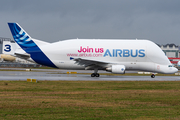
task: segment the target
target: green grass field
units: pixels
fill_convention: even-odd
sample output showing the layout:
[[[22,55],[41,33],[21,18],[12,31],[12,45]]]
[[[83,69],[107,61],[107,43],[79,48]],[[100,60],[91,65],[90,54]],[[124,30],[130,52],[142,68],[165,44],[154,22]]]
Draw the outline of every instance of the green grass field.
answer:
[[[14,119],[27,119],[40,119],[44,120],[55,119],[88,119],[92,120],[97,119],[133,119],[142,120],[147,119],[151,120],[158,119],[162,120],[167,119],[180,119],[180,82],[178,81],[169,82],[165,81],[160,82],[152,81],[117,81],[119,82],[109,81],[41,81],[37,83],[32,83],[24,81],[0,81],[0,120],[7,119],[11,120]]]

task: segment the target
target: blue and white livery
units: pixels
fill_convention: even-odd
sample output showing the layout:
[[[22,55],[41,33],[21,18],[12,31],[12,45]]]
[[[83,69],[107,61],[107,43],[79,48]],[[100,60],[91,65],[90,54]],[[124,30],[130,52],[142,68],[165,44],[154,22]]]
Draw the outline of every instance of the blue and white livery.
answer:
[[[41,50],[36,44],[30,36],[16,23],[8,23],[10,29],[12,34],[15,41],[24,51],[30,55],[30,56],[36,63],[41,64],[52,67],[56,67],[53,63]]]
[[[175,67],[173,67],[169,60],[165,55],[163,51],[154,43],[148,40],[133,40],[121,39],[117,40],[111,39],[74,39],[56,42],[54,43],[49,43],[34,39],[29,36],[22,28],[18,23],[8,23],[10,29],[13,37],[15,41],[22,49],[15,50],[14,54],[22,58],[30,60],[40,64],[56,68],[65,69],[75,69],[94,70],[94,73],[91,74],[91,77],[99,77],[98,70],[105,70],[114,73],[120,74],[124,74],[126,70],[137,70],[161,73],[169,74],[174,73],[178,71]],[[151,78],[156,77],[152,73]],[[6,49],[8,50],[9,45]]]

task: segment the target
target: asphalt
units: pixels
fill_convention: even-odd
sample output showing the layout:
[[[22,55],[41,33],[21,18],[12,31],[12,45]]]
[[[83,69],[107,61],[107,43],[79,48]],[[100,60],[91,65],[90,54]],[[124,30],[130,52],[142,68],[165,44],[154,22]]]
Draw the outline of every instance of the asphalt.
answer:
[[[0,71],[0,80],[8,80],[15,81],[19,80],[26,81],[27,79],[28,78],[35,79],[40,81],[45,80],[55,81],[59,80],[72,81],[180,81],[180,76],[156,76],[155,78],[151,78],[149,74],[149,76],[116,76],[102,75],[99,77],[91,77],[90,75],[86,74],[65,74],[69,71],[70,72],[87,73],[91,73],[94,71],[74,70],[69,70],[43,69],[32,69],[32,71],[24,71],[27,70],[22,68],[20,69],[15,68],[12,70],[23,70],[21,71]],[[99,73],[107,73],[104,71],[99,71]]]

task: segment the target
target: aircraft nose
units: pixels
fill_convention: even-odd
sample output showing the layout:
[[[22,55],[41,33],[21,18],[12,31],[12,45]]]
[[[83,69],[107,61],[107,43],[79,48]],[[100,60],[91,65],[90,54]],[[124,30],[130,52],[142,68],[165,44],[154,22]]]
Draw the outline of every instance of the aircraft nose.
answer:
[[[178,71],[178,69],[174,67],[173,68],[174,73]]]

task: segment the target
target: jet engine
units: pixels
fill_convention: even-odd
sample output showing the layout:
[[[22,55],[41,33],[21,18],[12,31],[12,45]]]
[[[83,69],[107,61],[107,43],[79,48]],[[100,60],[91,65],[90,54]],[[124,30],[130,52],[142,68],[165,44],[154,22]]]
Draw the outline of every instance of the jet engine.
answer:
[[[106,71],[111,72],[117,74],[125,74],[125,66],[123,65],[113,65],[110,67],[106,68]]]

